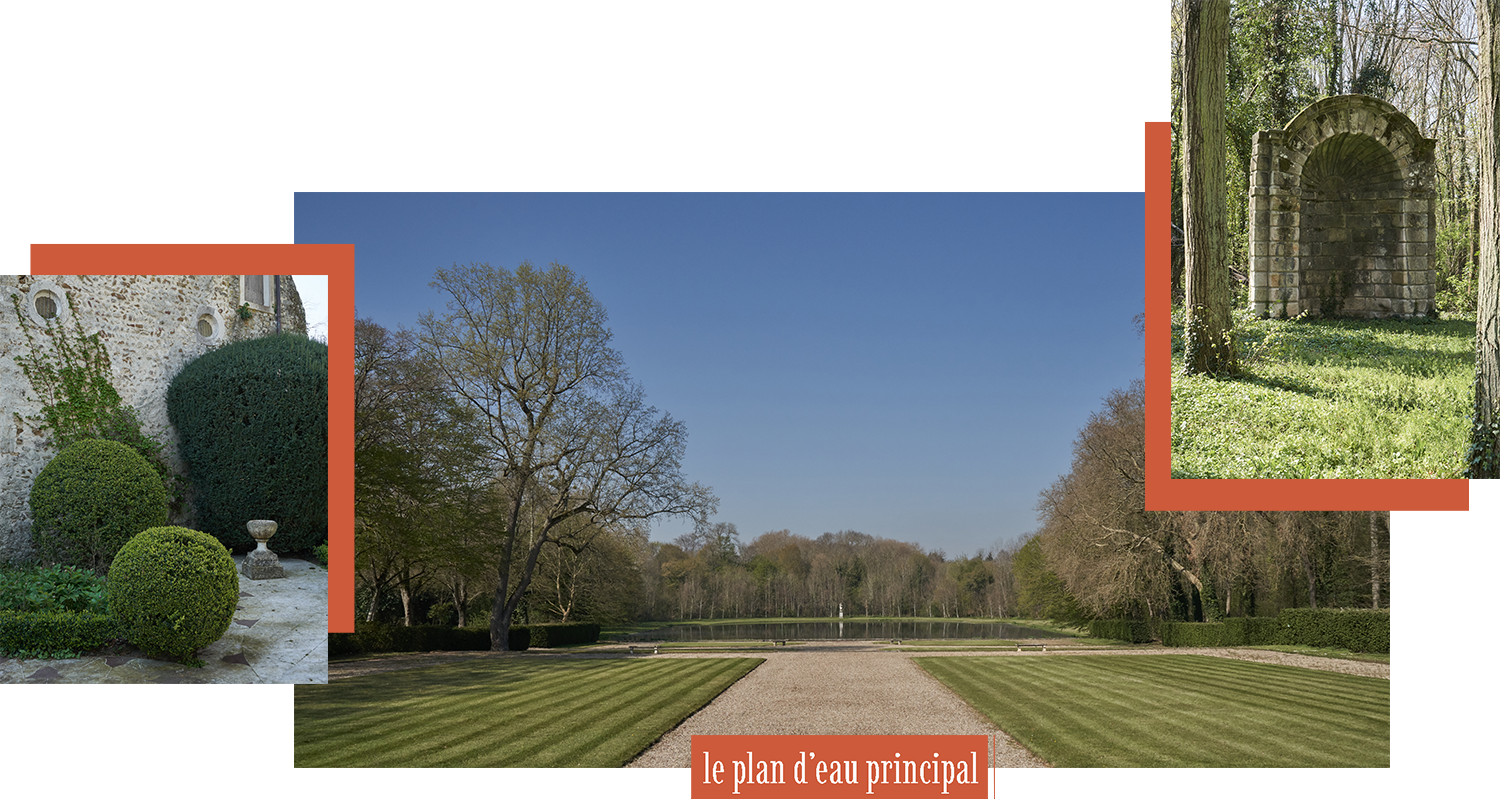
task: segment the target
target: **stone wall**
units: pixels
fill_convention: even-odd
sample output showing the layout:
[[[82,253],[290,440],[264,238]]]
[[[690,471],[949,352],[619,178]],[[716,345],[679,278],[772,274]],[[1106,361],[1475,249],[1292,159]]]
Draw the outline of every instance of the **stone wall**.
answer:
[[[1322,100],[1301,111],[1283,130],[1259,131],[1253,144],[1249,205],[1250,305],[1261,316],[1290,317],[1306,312],[1309,316],[1414,317],[1435,312],[1436,275],[1434,261],[1435,198],[1433,168],[1435,140],[1422,137],[1413,122],[1385,101],[1361,95],[1343,95]]]
[[[137,409],[146,431],[160,433],[174,469],[181,471],[176,434],[167,420],[165,393],[169,382],[185,364],[219,344],[267,335],[276,328],[275,286],[281,283],[281,329],[306,335],[306,321],[291,276],[184,276],[32,276],[0,275],[0,407],[6,414],[0,425],[0,563],[26,558],[30,551],[29,489],[36,476],[56,451],[37,420],[42,408],[17,362],[28,346],[26,332],[43,347],[50,344],[44,314],[53,314],[52,324],[72,333],[75,314],[87,335],[98,331],[111,359],[114,386],[124,402]]]

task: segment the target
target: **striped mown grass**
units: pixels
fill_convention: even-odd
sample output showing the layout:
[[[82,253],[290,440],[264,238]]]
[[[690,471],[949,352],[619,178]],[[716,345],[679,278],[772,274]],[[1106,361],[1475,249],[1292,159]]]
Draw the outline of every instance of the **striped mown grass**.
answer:
[[[294,767],[620,767],[763,661],[755,658],[560,661],[518,658],[473,661],[344,679],[325,685],[298,685],[295,690]]]
[[[1389,765],[1389,680],[1194,655],[1092,656],[913,658],[920,665],[1042,759],[1056,766],[1133,767],[1384,767]]]

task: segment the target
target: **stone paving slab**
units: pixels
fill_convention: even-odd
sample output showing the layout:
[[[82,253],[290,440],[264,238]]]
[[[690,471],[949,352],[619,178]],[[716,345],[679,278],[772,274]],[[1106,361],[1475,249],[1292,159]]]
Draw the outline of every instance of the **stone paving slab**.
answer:
[[[0,683],[87,683],[132,684],[168,683],[269,684],[325,683],[327,679],[327,571],[301,560],[282,558],[286,578],[255,581],[240,575],[240,601],[229,629],[221,639],[196,653],[206,665],[200,668],[150,658],[136,648],[125,646],[80,658],[49,660],[0,658]],[[237,568],[243,556],[235,556]]]

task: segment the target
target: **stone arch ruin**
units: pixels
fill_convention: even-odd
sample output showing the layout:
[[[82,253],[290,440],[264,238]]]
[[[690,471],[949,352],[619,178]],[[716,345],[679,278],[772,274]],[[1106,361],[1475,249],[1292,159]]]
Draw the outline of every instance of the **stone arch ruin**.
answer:
[[[1344,316],[1372,318],[1408,318],[1435,313],[1434,226],[1434,140],[1422,137],[1413,121],[1387,102],[1363,95],[1341,95],[1322,100],[1299,112],[1283,130],[1258,131],[1253,144],[1249,203],[1250,305],[1261,317]]]

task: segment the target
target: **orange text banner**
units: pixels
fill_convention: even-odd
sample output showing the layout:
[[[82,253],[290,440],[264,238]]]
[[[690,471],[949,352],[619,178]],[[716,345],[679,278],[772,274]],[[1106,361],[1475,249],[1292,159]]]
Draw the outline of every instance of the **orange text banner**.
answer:
[[[978,799],[988,796],[989,740],[984,735],[825,736],[763,735],[692,736],[692,796],[696,799],[711,797],[958,797]]]

